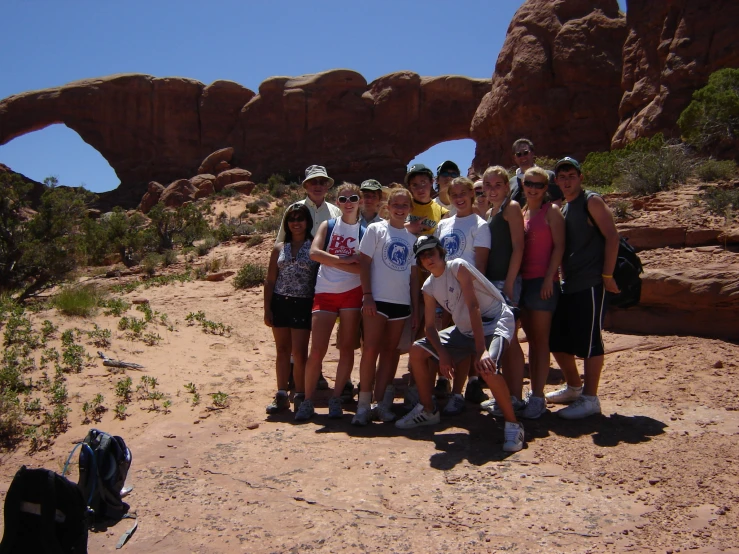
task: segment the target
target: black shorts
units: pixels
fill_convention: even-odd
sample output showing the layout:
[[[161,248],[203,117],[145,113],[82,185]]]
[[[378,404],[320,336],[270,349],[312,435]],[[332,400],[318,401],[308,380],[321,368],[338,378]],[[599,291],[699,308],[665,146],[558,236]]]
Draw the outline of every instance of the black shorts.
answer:
[[[375,302],[377,313],[387,318],[388,321],[401,320],[410,317],[411,313],[411,309],[409,305],[398,304],[380,301]]]
[[[550,336],[550,352],[565,352],[581,358],[589,358],[605,354],[602,338],[603,321],[606,309],[606,296],[604,286],[601,284],[585,290],[567,294],[561,293],[552,321]]]
[[[289,297],[273,293],[271,301],[271,308],[273,319],[273,326],[277,328],[286,328],[311,330],[313,298]]]

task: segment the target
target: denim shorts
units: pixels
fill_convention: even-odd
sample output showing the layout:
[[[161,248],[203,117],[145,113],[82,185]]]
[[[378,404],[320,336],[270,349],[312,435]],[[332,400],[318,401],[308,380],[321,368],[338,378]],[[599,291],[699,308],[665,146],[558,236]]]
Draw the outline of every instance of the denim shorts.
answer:
[[[560,286],[558,282],[553,282],[553,292],[551,297],[545,300],[541,298],[541,289],[544,282],[544,278],[536,278],[532,279],[527,279],[523,280],[521,303],[521,308],[533,311],[545,311],[554,312],[556,308],[560,293]]]
[[[510,305],[518,306],[521,298],[522,288],[522,279],[519,274],[514,281],[513,294],[513,299],[506,298],[507,303]],[[505,284],[505,280],[495,280],[490,282],[503,294],[503,289]]]

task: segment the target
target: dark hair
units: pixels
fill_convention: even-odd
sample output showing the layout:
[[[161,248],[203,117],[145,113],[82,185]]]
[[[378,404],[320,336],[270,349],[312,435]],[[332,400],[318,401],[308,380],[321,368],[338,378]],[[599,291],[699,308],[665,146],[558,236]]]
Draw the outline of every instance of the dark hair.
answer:
[[[306,220],[306,239],[313,240],[312,230],[313,226],[313,221],[311,213],[307,206],[301,203],[295,203],[288,207],[283,216],[283,228],[285,232],[285,242],[292,242],[292,234],[287,221],[288,217],[291,213],[298,212],[303,214]]]
[[[573,169],[577,171],[578,175],[582,175],[581,169],[577,167],[573,164],[565,163],[563,163],[556,167],[554,173],[555,173],[555,177],[559,174],[561,170],[569,170]]]
[[[528,139],[524,138],[520,138],[513,142],[512,148],[514,151],[518,148],[517,147],[523,144],[527,145],[532,152],[535,151],[534,145],[532,141]]]

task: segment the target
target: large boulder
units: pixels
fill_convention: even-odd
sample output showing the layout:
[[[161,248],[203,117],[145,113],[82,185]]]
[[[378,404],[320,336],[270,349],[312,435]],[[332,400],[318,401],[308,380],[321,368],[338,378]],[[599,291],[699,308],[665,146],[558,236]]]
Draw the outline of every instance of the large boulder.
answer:
[[[220,149],[212,153],[205,158],[198,169],[198,174],[209,174],[214,173],[216,168],[220,162],[230,162],[234,151],[233,147],[228,147],[226,148]]]
[[[739,19],[739,3],[734,0],[628,0],[626,21],[628,33],[623,49],[623,74],[622,79],[623,95],[619,108],[620,123],[612,139],[612,148],[619,148],[637,138],[650,136],[662,131],[668,136],[680,136],[676,125],[677,119],[690,102],[693,92],[706,84],[711,73],[725,67],[739,67],[739,50],[735,35],[736,24]]]
[[[149,212],[159,201],[165,188],[162,184],[153,181],[148,184],[147,191],[142,198],[138,208],[145,214]]]
[[[215,188],[216,192],[220,191],[227,185],[238,182],[249,181],[252,175],[251,171],[239,168],[233,168],[219,173],[215,180]]]
[[[511,144],[519,137],[528,137],[535,143],[537,153],[555,157],[570,155],[581,159],[592,150],[609,150],[612,135],[619,123],[616,113],[621,95],[620,84],[622,63],[621,53],[626,31],[626,21],[615,0],[527,0],[516,13],[510,25],[493,73],[492,86],[478,108],[472,121],[471,136],[477,143],[473,165],[478,171],[490,164],[510,165],[511,160]]]
[[[255,186],[255,183],[248,181],[241,181],[233,183],[224,186],[224,190],[233,190],[242,194],[247,195],[251,194],[252,191]]]
[[[197,190],[191,183],[189,179],[179,179],[168,185],[161,195],[160,201],[167,207],[175,208],[181,206],[186,202],[194,200]]]

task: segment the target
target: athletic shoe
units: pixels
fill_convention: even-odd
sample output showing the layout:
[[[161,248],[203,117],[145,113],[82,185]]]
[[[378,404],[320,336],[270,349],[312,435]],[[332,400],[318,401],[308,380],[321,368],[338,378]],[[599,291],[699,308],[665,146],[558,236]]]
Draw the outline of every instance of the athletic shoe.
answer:
[[[331,397],[329,400],[329,408],[328,417],[332,419],[340,419],[343,415],[343,411],[341,405],[341,399],[337,397]]]
[[[451,384],[449,380],[445,378],[440,377],[437,381],[434,390],[434,394],[437,399],[443,399],[447,397],[451,392]]]
[[[576,401],[582,394],[583,387],[572,387],[566,384],[565,386],[555,391],[546,394],[545,397],[548,402],[559,404],[566,404]]]
[[[294,397],[293,398],[293,409],[296,414],[299,410],[301,404],[305,398],[305,393],[295,393]]]
[[[285,410],[289,409],[290,405],[289,398],[287,394],[278,392],[275,396],[274,400],[266,408],[266,414],[275,414]]]
[[[422,404],[419,403],[405,416],[396,422],[395,426],[400,429],[410,429],[421,426],[438,424],[440,421],[440,415],[438,409],[432,413],[426,412]]]
[[[394,421],[396,416],[392,409],[392,405],[387,405],[384,401],[375,405],[374,410],[376,416],[380,421],[385,422],[390,422]]]
[[[503,417],[502,411],[499,408],[495,399],[492,399],[487,401],[480,404],[481,409],[487,412],[496,417]],[[511,402],[513,406],[514,413],[521,412],[525,407],[527,403],[523,400],[518,400],[515,396],[511,396]]]
[[[465,391],[465,395],[464,396],[465,400],[474,404],[480,404],[490,398],[483,390],[483,383],[479,378],[472,381],[468,381]]]
[[[518,452],[523,448],[524,440],[524,429],[522,424],[518,422],[505,422],[504,431],[504,439],[503,450],[507,452]]]
[[[408,410],[412,410],[420,401],[418,390],[416,385],[410,385],[407,389],[405,393],[404,398],[403,407]]]
[[[599,398],[596,396],[581,395],[578,399],[568,406],[558,411],[557,414],[561,417],[568,420],[577,419],[581,419],[592,415],[601,413],[601,408]]]
[[[307,399],[303,399],[299,406],[298,410],[295,414],[295,421],[306,421],[310,419],[315,413],[313,404],[312,400]]]
[[[442,411],[442,414],[446,416],[453,416],[461,414],[465,409],[465,401],[464,397],[460,394],[453,394],[449,399],[446,405]]]
[[[373,418],[373,412],[371,408],[363,408],[358,408],[356,413],[352,419],[352,425],[359,426],[366,426]]]
[[[342,403],[346,403],[352,401],[354,397],[354,387],[350,379],[345,385],[340,396]]]
[[[321,373],[317,382],[317,390],[327,390],[329,389],[329,385],[322,373]]]
[[[527,399],[525,408],[519,413],[519,417],[526,419],[537,419],[547,412],[546,401],[544,397],[539,397],[531,395]]]

